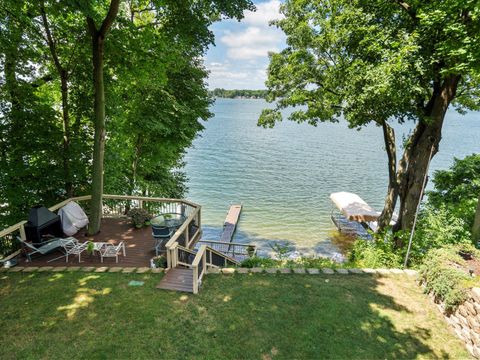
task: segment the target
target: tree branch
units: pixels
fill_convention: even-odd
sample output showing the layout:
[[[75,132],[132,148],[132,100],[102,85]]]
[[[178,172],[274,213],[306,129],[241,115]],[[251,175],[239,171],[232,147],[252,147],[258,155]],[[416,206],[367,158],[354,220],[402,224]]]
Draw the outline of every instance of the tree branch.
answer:
[[[401,0],[393,0],[401,7],[410,15],[413,20],[417,20],[416,13],[409,4]]]
[[[109,10],[102,24],[98,33],[99,36],[104,37],[110,28],[112,24],[118,13],[120,0],[111,0]]]
[[[48,21],[44,5],[44,1],[42,0],[40,3],[40,11],[44,28],[46,33],[47,38],[46,38],[54,63],[56,67],[60,74],[64,70],[59,60],[56,50],[55,44],[53,40]]]

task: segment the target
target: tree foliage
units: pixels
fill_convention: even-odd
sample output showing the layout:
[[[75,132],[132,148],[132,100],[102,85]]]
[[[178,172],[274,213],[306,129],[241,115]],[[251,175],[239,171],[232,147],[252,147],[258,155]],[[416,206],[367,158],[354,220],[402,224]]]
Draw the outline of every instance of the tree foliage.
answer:
[[[455,218],[464,219],[466,230],[470,231],[473,227],[475,210],[480,196],[480,154],[474,154],[461,159],[455,159],[453,165],[447,170],[436,170],[433,177],[434,190],[428,192],[428,203],[435,209],[440,209],[443,205]]]
[[[52,204],[68,196],[91,194],[93,143],[95,133],[94,86],[92,75],[92,44],[86,18],[100,28],[112,2],[105,0],[74,1],[60,2],[51,0],[22,2],[6,0],[0,4],[0,65],[5,71],[0,72],[0,222],[4,225],[23,219],[29,208],[37,203]],[[105,190],[112,193],[184,196],[186,178],[182,171],[184,151],[202,128],[200,120],[209,118],[210,99],[204,81],[207,75],[201,59],[208,46],[213,43],[214,38],[209,25],[224,18],[242,19],[244,9],[254,9],[252,1],[198,0],[179,1],[169,0],[120,0],[118,13],[105,42],[103,58],[105,110]]]

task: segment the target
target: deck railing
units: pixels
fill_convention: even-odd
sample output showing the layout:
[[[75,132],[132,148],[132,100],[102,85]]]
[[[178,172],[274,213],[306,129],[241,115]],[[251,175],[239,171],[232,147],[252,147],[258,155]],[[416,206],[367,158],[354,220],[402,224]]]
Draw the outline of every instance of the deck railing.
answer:
[[[198,244],[204,244],[217,251],[223,253],[236,260],[241,261],[256,254],[257,249],[255,245],[231,242],[226,242],[210,240],[199,240]]]
[[[193,273],[193,292],[194,294],[198,293],[204,275],[208,272],[208,268],[217,267],[221,267],[238,266],[239,262],[218,251],[217,251],[206,245],[201,245],[192,263]]]
[[[201,235],[201,206],[186,200],[150,197],[141,196],[115,195],[103,194],[103,217],[111,217],[126,216],[129,209],[136,208],[145,208],[153,215],[169,212],[179,213],[188,218],[172,237],[168,243],[175,243],[186,248],[191,249],[194,245]],[[16,238],[18,236],[24,240],[26,239],[24,226],[28,221],[22,221],[1,231],[0,232],[0,258],[4,255],[4,260],[17,256],[20,252],[20,245]],[[89,214],[89,202],[91,199],[91,195],[70,198],[48,208],[51,211],[57,211],[71,201],[79,202],[84,210]],[[167,250],[167,261],[169,254]]]

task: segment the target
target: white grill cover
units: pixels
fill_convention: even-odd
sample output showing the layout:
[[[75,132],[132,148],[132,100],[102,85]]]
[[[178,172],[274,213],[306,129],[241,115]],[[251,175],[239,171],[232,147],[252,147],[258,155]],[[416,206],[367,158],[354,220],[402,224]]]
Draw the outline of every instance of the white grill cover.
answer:
[[[351,221],[364,222],[376,221],[380,215],[362,199],[357,195],[353,193],[345,192],[339,192],[337,193],[332,193],[329,198],[332,200],[341,212]]]
[[[71,236],[77,233],[81,229],[88,225],[88,218],[83,210],[77,203],[72,201],[63,207],[58,211],[58,215],[60,216],[62,225],[63,231],[67,236]]]

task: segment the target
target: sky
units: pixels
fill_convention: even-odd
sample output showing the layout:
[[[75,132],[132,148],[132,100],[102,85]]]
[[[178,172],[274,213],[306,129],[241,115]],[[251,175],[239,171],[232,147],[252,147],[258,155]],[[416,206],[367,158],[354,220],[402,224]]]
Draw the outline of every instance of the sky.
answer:
[[[274,26],[269,26],[269,22],[281,16],[279,12],[280,0],[255,1],[257,10],[255,12],[245,11],[245,17],[239,22],[235,20],[224,20],[210,26],[215,35],[215,46],[210,47],[204,59],[206,67],[210,72],[209,78],[207,82],[210,89],[218,88],[233,89],[265,89],[266,71],[269,61],[268,52],[277,52],[285,47],[285,34]]]

